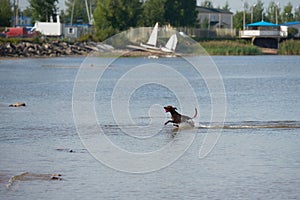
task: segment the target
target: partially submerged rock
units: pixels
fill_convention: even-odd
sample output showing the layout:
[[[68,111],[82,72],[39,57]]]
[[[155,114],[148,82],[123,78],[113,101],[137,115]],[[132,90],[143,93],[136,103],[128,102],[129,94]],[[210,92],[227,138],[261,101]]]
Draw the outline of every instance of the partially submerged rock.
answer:
[[[58,151],[72,153],[86,153],[87,151],[87,149],[76,149],[62,148],[57,148],[56,150]]]
[[[61,176],[63,175],[59,174],[38,174],[26,172],[25,172],[18,175],[12,176],[9,180],[7,185],[5,186],[8,188],[12,187],[15,182],[22,181],[29,181],[42,180],[46,181],[57,180],[62,180]]]
[[[8,107],[20,107],[25,106],[27,105],[23,102],[17,102],[13,104],[8,105],[10,106]]]

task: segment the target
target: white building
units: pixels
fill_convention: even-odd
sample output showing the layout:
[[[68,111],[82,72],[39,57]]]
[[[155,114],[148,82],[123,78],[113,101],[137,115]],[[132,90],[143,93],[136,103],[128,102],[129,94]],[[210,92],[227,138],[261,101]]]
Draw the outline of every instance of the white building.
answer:
[[[196,10],[198,11],[198,16],[197,18],[200,25],[206,23],[207,23],[209,29],[221,28],[225,28],[232,29],[233,27],[233,14],[232,12],[220,9],[203,7],[201,6],[197,6]]]

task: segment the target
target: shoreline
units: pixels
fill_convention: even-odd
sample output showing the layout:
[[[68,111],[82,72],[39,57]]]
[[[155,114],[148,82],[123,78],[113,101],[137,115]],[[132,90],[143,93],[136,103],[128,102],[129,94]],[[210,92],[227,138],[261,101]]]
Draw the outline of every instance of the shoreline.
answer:
[[[0,56],[0,61],[12,60],[27,59],[40,59],[59,58],[84,58],[90,55],[88,54],[86,55],[75,55],[57,56],[53,57],[41,56],[23,57],[19,57],[13,56],[15,57],[9,56]],[[208,54],[208,56],[225,56],[223,57],[232,56],[237,56],[235,57],[244,56],[254,56],[252,57],[259,56],[300,56],[300,55],[288,54],[276,54],[264,53],[266,54],[252,55],[222,55]],[[136,58],[143,57],[151,59],[150,55],[142,53],[134,53],[131,55],[122,56],[120,57],[129,58]],[[111,55],[111,57],[119,57],[117,56]],[[159,57],[162,58],[167,58],[165,57]]]
[[[152,57],[150,56],[164,57],[165,56],[151,52],[139,50],[129,50],[115,49],[111,46],[95,42],[80,42],[70,43],[54,40],[56,41],[42,42],[23,41],[16,43],[11,42],[1,43],[0,46],[0,60],[7,60],[32,58],[73,57],[83,57],[87,56],[92,52],[97,51],[104,54],[106,56],[116,56],[114,55],[125,57]],[[285,41],[281,43],[282,48],[276,49],[261,48],[241,41],[232,41],[223,40],[219,41],[203,41],[199,43],[205,50],[209,56],[248,56],[271,55],[300,55],[300,51],[298,49],[298,45],[300,45],[300,41]]]
[[[47,58],[52,57],[75,56],[81,55],[82,56],[88,55],[92,51],[98,50],[97,43],[93,42],[83,42],[69,43],[56,40],[55,41],[38,43],[29,41],[22,41],[17,43],[9,42],[4,43],[0,44],[0,58],[40,58],[45,57]]]

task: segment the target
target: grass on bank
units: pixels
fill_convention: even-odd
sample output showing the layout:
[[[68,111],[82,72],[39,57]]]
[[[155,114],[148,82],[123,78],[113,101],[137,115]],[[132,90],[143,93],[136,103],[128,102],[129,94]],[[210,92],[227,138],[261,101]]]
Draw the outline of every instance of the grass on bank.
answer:
[[[280,42],[279,49],[279,54],[284,55],[300,55],[300,40],[296,40],[290,39],[292,40],[287,40],[282,42],[281,44]]]
[[[251,45],[251,43],[241,40],[227,40],[223,41],[206,41],[200,42],[200,45],[211,55],[261,55],[262,53],[260,49],[258,47]]]

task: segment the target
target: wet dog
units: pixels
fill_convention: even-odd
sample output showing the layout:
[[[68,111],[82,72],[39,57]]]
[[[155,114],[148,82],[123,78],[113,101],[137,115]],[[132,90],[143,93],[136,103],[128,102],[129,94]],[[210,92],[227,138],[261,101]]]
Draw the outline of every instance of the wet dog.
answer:
[[[172,120],[168,120],[165,124],[166,125],[169,123],[173,123],[174,126],[179,127],[179,124],[185,122],[192,126],[194,126],[194,124],[193,120],[197,115],[197,110],[195,107],[195,113],[193,117],[189,117],[189,116],[182,115],[176,111],[177,109],[178,108],[169,105],[169,106],[164,107],[165,111],[166,112],[170,112]]]

